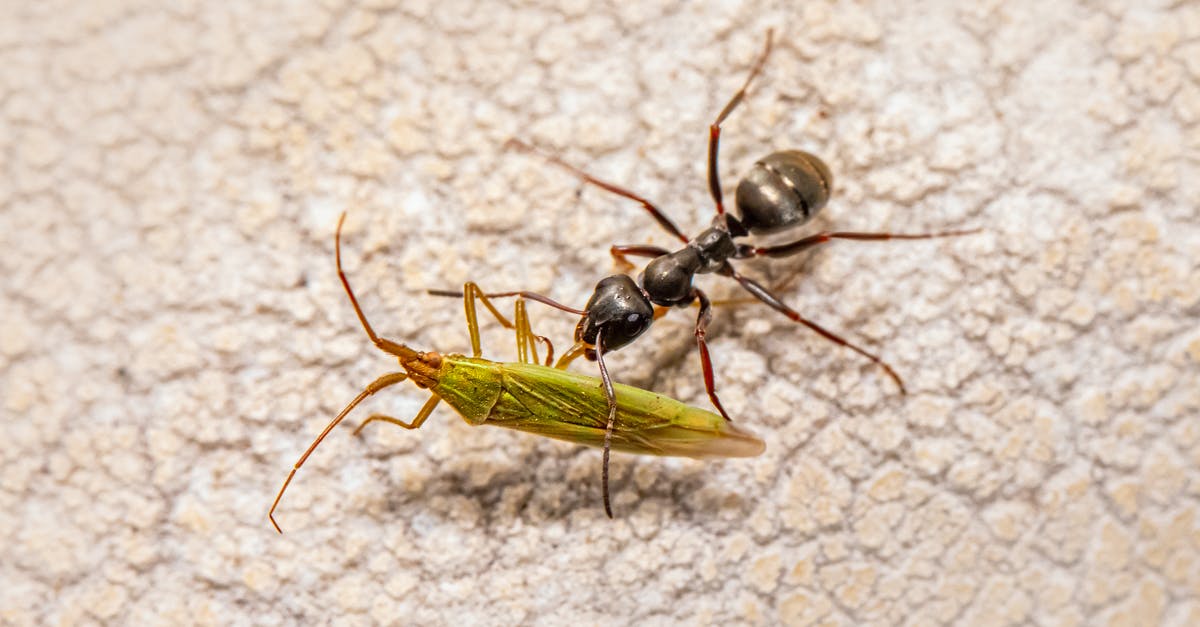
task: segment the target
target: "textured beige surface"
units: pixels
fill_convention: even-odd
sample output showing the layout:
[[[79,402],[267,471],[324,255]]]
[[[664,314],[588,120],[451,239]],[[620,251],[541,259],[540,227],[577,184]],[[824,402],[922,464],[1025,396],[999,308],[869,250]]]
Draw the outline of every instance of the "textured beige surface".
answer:
[[[641,620],[671,624],[1200,624],[1200,420],[1200,226],[1200,3],[1039,2],[693,3],[483,8],[472,2],[265,3],[7,2],[0,12],[0,262],[2,266],[0,506],[0,624],[443,624],[471,622],[577,624]],[[649,195],[693,233],[712,215],[703,179],[706,125],[743,78],[770,25],[780,44],[745,106],[728,121],[722,158],[727,191],[756,158],[775,148],[804,147],[828,159],[838,191],[815,228],[910,231],[980,225],[987,233],[955,241],[833,245],[808,257],[743,266],[772,281],[803,271],[784,296],[808,315],[881,352],[908,380],[907,398],[867,363],[758,306],[722,309],[711,337],[725,405],[769,443],[762,458],[713,463],[614,456],[616,522],[602,516],[598,452],[494,429],[469,427],[443,408],[417,433],[379,426],[357,439],[339,428],[298,475],[278,514],[286,536],[268,527],[265,510],[289,467],[323,424],[369,380],[392,366],[360,331],[333,273],[332,234],[337,212],[348,208],[347,266],[378,329],[420,347],[461,352],[467,345],[460,304],[421,293],[475,279],[492,289],[531,288],[581,306],[595,280],[612,271],[610,243],[671,243],[640,208],[587,187],[534,159],[499,149],[514,134]],[[687,312],[676,312],[611,364],[619,379],[706,406]],[[351,422],[374,410],[411,417],[426,395],[408,385],[371,402]],[[573,319],[535,307],[535,325],[566,347]],[[512,337],[488,324],[486,354],[512,360]],[[725,280],[703,279],[717,298],[738,294]]]

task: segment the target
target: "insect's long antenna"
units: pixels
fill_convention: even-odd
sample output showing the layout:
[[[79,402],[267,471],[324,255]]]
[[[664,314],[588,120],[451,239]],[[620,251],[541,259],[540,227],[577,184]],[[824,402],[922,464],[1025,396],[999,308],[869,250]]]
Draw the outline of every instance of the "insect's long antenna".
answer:
[[[345,417],[349,412],[367,397],[382,389],[401,382],[408,378],[407,373],[397,372],[383,375],[370,384],[335,417],[317,437],[295,464],[282,485],[269,511],[268,516],[272,524],[281,535],[282,530],[272,515],[297,471],[323,440]]]
[[[297,471],[320,443],[345,417],[351,410],[367,397],[384,388],[401,382],[409,377],[406,373],[397,372],[383,375],[370,384],[333,419],[298,460],[286,478],[267,515],[278,532],[282,534],[282,530],[274,519],[273,514],[283,495]],[[344,211],[339,218],[335,235],[335,255],[337,272],[346,292],[363,327],[373,343],[382,350],[397,357],[403,362],[421,358],[418,352],[402,344],[377,336],[362,310],[343,270],[340,252],[340,236],[346,215]]]
[[[578,315],[585,315],[586,311],[561,304],[541,294],[529,291],[516,291],[484,293],[480,289],[480,296],[488,298],[517,297],[517,296],[541,303],[559,310]],[[459,298],[464,298],[464,292],[460,290],[428,289],[426,293],[436,296]],[[496,312],[497,316],[503,321],[503,316]]]
[[[337,271],[340,279],[356,313],[364,329],[373,343],[380,349],[401,359],[402,361],[419,359],[418,352],[402,344],[378,336],[373,329],[362,310],[343,270],[340,252],[340,235],[346,214],[344,211],[339,218],[335,235],[335,252]]]

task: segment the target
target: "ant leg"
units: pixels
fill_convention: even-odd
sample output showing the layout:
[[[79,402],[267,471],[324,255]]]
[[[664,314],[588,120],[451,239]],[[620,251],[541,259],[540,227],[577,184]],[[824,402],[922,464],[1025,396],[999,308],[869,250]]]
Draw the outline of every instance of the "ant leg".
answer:
[[[397,357],[402,361],[418,359],[418,353],[405,345],[377,336],[362,310],[343,270],[340,251],[340,236],[346,215],[344,211],[339,218],[335,234],[335,255],[337,272],[349,299],[364,329],[375,346],[384,351]]]
[[[865,357],[885,370],[898,386],[902,394],[907,394],[906,389],[901,379],[891,367],[877,356],[864,350],[813,322],[805,318],[785,304],[765,287],[749,278],[743,276],[735,271],[731,264],[727,263],[721,272],[735,279],[749,292],[759,300],[793,320],[811,329],[832,342],[850,349]]]
[[[946,231],[929,233],[913,234],[846,232],[823,232],[800,239],[794,242],[779,245],[763,247],[751,247],[747,246],[738,251],[736,258],[745,258],[757,256],[766,256],[774,258],[791,256],[818,245],[837,239],[865,241],[902,240],[915,240],[951,237],[973,234],[983,229],[975,229]]]
[[[607,422],[603,447],[602,478],[602,497],[606,514],[611,520],[613,517],[610,500],[609,485],[609,462],[611,446],[611,441],[617,410],[617,405],[612,381],[604,362],[603,357],[602,340],[603,326],[597,332],[595,351],[608,406]]]
[[[628,256],[637,256],[655,258],[669,254],[671,251],[658,247],[652,246],[630,245],[614,245],[610,247],[610,253],[619,267],[626,272],[631,272],[634,268],[634,264],[629,261]]]
[[[699,301],[699,310],[695,331],[695,335],[700,354],[705,386],[710,400],[728,422],[732,421],[719,400],[715,391],[714,373],[710,355],[705,338],[706,329],[712,318],[711,304],[707,296],[701,290],[694,288],[693,293]]]
[[[596,186],[609,192],[638,202],[646,209],[661,227],[685,243],[689,240],[673,222],[659,209],[647,199],[631,191],[611,183],[596,178],[576,167],[569,164],[555,156],[544,152],[516,138],[512,138],[505,143],[504,148],[514,148],[523,152],[536,155],[549,162],[573,174],[585,182]]]
[[[268,514],[269,520],[281,535],[282,531],[273,515],[283,495],[296,473],[323,440],[345,417],[349,412],[366,398],[383,389],[401,382],[407,379],[407,373],[397,372],[383,375],[372,382],[335,417],[317,437],[294,465],[293,469],[289,473],[270,508]]]
[[[768,29],[764,49],[761,55],[753,67],[744,84],[725,106],[710,127],[710,135],[708,155],[708,181],[711,195],[714,201],[718,215],[724,214],[723,198],[718,175],[718,152],[721,130],[720,126],[725,119],[738,105],[744,99],[746,90],[755,77],[759,74],[772,48],[773,29]]]
[[[353,435],[358,436],[365,427],[372,422],[377,421],[382,421],[397,425],[410,430],[419,428],[427,419],[440,401],[440,397],[433,395],[422,407],[414,419],[408,423],[392,417],[380,414],[372,414],[361,424],[354,430]]]

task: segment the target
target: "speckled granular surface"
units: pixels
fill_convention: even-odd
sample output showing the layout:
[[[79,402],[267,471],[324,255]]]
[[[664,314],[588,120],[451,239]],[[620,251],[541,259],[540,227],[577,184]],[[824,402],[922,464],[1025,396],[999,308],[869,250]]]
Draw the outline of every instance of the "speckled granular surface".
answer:
[[[1200,625],[1200,221],[1200,3],[1042,2],[690,3],[504,8],[475,3],[370,1],[358,3],[7,3],[0,17],[1,428],[0,621],[5,624],[467,624]],[[614,455],[615,522],[601,511],[598,451],[464,423],[444,408],[416,433],[379,425],[354,438],[349,427],[373,411],[412,417],[427,394],[405,385],[371,400],[309,460],[280,506],[281,537],[265,513],[288,469],[326,421],[372,378],[395,367],[363,335],[334,275],[332,237],[338,212],[347,209],[346,266],[377,329],[418,347],[461,352],[468,346],[460,303],[422,292],[475,279],[491,290],[528,288],[582,306],[596,280],[613,271],[610,243],[673,245],[643,210],[501,145],[517,135],[654,199],[691,233],[711,219],[703,166],[708,123],[743,79],[771,26],[779,44],[745,104],[727,121],[721,157],[727,195],[752,162],[773,149],[802,148],[823,156],[836,174],[836,197],[810,229],[918,231],[983,226],[982,235],[930,242],[838,243],[795,259],[742,264],[810,317],[881,353],[907,380],[907,398],[871,364],[757,305],[721,307],[710,337],[725,406],[769,443],[762,458],[707,463]],[[694,310],[675,312],[610,363],[618,379],[708,407],[690,329]],[[534,325],[566,348],[575,319],[535,306]],[[513,336],[489,321],[483,334],[487,356],[513,360]],[[731,281],[705,276],[700,283],[718,299],[739,296]]]

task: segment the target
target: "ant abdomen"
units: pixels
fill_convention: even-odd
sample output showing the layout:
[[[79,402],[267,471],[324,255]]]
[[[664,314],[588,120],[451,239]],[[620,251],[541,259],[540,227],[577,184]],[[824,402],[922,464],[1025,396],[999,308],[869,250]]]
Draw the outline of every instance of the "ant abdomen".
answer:
[[[770,233],[806,223],[826,204],[830,196],[833,179],[830,170],[823,161],[813,154],[797,150],[787,150],[773,153],[758,161],[739,183],[736,190],[736,202],[739,220],[744,228],[751,233]]]

